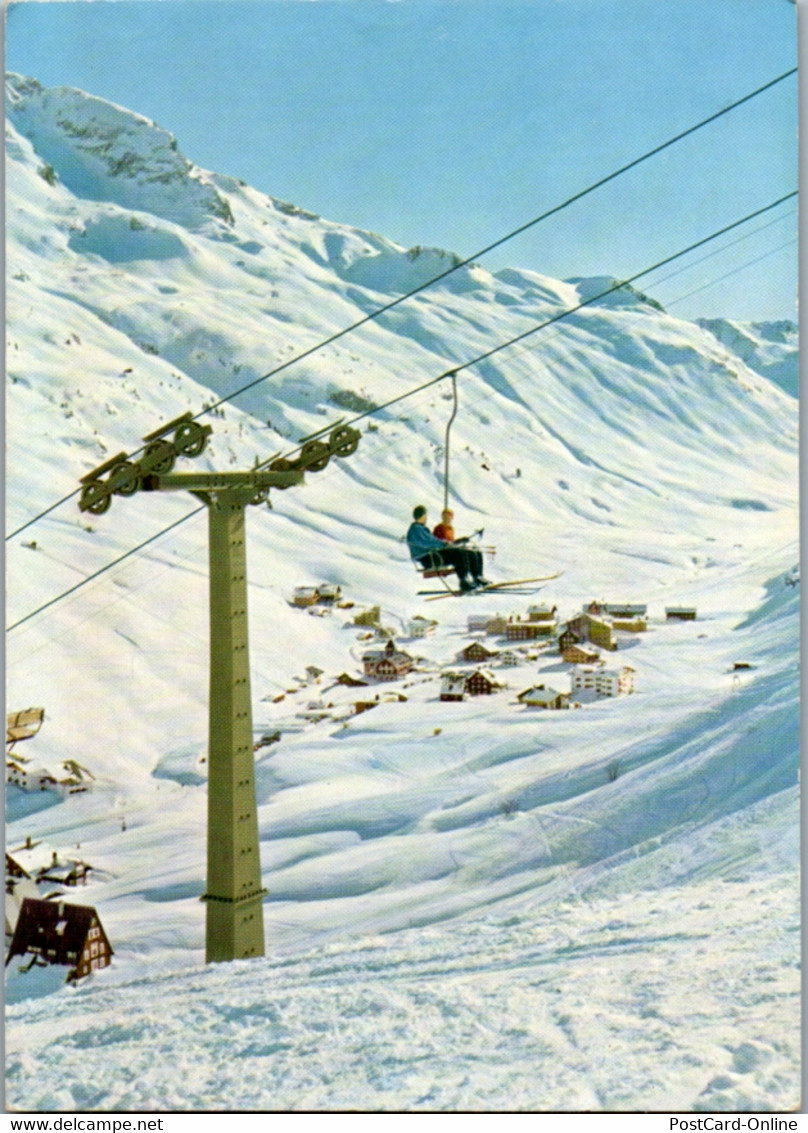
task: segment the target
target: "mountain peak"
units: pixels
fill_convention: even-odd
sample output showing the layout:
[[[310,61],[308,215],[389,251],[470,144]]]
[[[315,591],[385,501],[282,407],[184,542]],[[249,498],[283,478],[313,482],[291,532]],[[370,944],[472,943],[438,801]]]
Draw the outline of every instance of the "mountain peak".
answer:
[[[79,198],[112,202],[126,208],[145,211],[192,229],[214,217],[232,222],[229,205],[207,175],[179,152],[175,137],[148,118],[71,87],[46,88],[35,79],[10,72],[6,82],[8,117],[19,132],[28,138],[40,158],[50,166],[64,185]]]

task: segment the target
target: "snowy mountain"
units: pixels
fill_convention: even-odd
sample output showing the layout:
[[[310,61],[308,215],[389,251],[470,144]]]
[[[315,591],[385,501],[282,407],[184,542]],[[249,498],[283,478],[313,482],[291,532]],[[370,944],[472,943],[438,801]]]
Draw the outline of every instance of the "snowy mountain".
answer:
[[[793,325],[677,320],[654,299],[604,278],[557,281],[532,272],[468,265],[296,363],[294,358],[457,263],[449,251],[411,248],[321,218],[184,159],[171,135],[145,118],[81,92],[11,75],[7,89],[8,357],[7,425],[8,710],[44,705],[46,723],[25,752],[45,763],[76,760],[96,777],[91,791],[66,798],[8,788],[8,846],[39,838],[92,864],[91,882],[67,898],[96,906],[115,950],[114,964],[73,988],[48,986],[8,968],[8,1104],[31,1109],[785,1109],[798,1102],[798,601],[797,574],[797,344]],[[359,450],[248,512],[250,631],[267,958],[203,967],[207,701],[207,534],[204,510],[190,495],[139,493],[96,517],[77,510],[78,478],[177,415],[215,405],[244,386],[250,389],[208,414],[213,440],[195,467],[244,470],[334,422],[403,399],[362,419]],[[517,694],[540,681],[569,693],[569,667],[555,650],[523,643],[515,665],[496,669],[506,689],[453,704],[439,701],[440,677],[470,640],[469,612],[525,616],[532,597],[501,593],[426,604],[402,539],[416,502],[440,511],[450,384],[422,385],[594,296],[594,302],[458,375],[459,411],[451,432],[451,498],[458,525],[497,545],[485,573],[500,579],[563,573],[540,592],[563,624],[591,600],[647,604],[647,630],[617,630],[613,663],[634,669],[635,693],[556,713],[523,707]],[[341,673],[360,680],[370,632],[353,619],[373,606],[417,665],[400,681],[358,688],[336,682]],[[297,608],[290,601],[297,585],[339,584],[346,606]],[[408,638],[414,614],[438,621],[428,638]],[[104,1045],[103,1069],[87,1077],[86,1049]],[[672,606],[696,607],[696,621],[667,620]],[[96,578],[95,573],[148,539],[148,545]],[[380,696],[373,710],[354,715],[354,703]],[[59,1064],[41,1073],[59,1037]]]

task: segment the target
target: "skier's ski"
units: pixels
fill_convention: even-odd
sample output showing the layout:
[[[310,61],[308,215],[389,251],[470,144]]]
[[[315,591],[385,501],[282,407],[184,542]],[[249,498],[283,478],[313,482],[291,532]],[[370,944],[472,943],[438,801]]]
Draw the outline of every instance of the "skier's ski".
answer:
[[[464,597],[483,594],[495,593],[499,591],[517,593],[518,589],[510,589],[528,586],[537,583],[545,582],[559,577],[563,572],[559,571],[551,575],[493,583],[480,587],[474,587],[468,590],[451,590],[428,592],[418,592],[424,594],[428,594],[425,600],[430,601],[451,597]]]

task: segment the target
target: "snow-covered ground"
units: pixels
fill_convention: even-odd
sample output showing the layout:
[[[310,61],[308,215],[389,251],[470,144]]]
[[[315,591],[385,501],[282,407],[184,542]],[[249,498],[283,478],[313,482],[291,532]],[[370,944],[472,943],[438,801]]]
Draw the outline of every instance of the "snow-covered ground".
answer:
[[[426,603],[402,538],[415,502],[440,510],[449,389],[441,383],[363,420],[359,450],[247,515],[255,737],[282,734],[255,752],[267,957],[204,968],[207,531],[203,512],[160,535],[199,503],[181,495],[117,498],[106,516],[80,514],[74,497],[28,527],[26,522],[76,489],[80,476],[178,414],[214,403],[451,265],[448,252],[413,249],[321,219],[186,162],[169,134],[126,109],[13,77],[8,100],[8,503],[8,641],[8,710],[43,704],[46,724],[28,746],[44,762],[75,759],[96,777],[93,791],[64,800],[7,789],[7,845],[37,837],[92,864],[91,882],[69,897],[96,906],[115,950],[113,965],[71,989],[7,968],[7,1105],[22,1109],[784,1110],[799,1104],[798,687],[797,516],[796,329],[790,324],[687,323],[626,288],[459,375],[460,411],[451,432],[452,504],[464,532],[484,525],[491,578],[562,574],[539,592],[565,622],[592,599],[648,603],[648,630],[619,633],[609,662],[634,668],[635,693],[556,713],[523,707],[516,696],[538,682],[569,692],[569,668],[552,649],[525,647],[516,667],[492,667],[507,688],[458,703],[439,702],[440,674],[469,642],[468,613],[525,614],[535,596],[496,594]],[[197,467],[243,470],[335,420],[400,395],[609,286],[606,279],[565,281],[469,266],[212,412],[213,440]],[[374,604],[417,666],[399,681],[360,689],[334,683],[341,673],[359,677],[366,632],[352,618]],[[296,585],[339,583],[345,604],[317,616],[289,604]],[[151,536],[148,547],[28,620],[26,616]],[[429,638],[408,640],[407,623],[418,612],[439,622]],[[696,621],[667,622],[665,606],[695,605]],[[359,716],[352,703],[394,694]]]

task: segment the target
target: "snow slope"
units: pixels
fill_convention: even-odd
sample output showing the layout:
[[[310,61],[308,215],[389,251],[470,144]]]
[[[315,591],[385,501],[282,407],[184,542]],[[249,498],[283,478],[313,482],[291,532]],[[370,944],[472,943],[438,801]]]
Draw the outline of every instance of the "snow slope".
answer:
[[[8,789],[8,845],[32,835],[65,850],[77,846],[96,872],[75,898],[96,905],[115,949],[114,965],[75,989],[48,989],[9,967],[6,1071],[10,1106],[39,1109],[787,1109],[798,1102],[798,587],[783,585],[798,560],[796,346],[792,327],[684,322],[638,291],[624,288],[459,375],[460,411],[452,430],[452,504],[464,531],[482,526],[498,552],[485,571],[496,578],[564,572],[540,593],[566,620],[592,598],[649,603],[649,631],[619,634],[615,661],[635,668],[636,694],[550,715],[523,708],[516,694],[540,680],[567,691],[569,667],[551,650],[525,650],[502,692],[449,705],[438,701],[439,674],[468,642],[468,612],[524,613],[531,598],[501,594],[426,605],[402,540],[414,502],[440,508],[449,389],[441,383],[362,420],[360,449],[248,514],[251,646],[256,740],[279,729],[282,739],[256,751],[267,958],[203,968],[208,539],[203,513],[159,534],[198,506],[189,496],[117,498],[106,516],[82,516],[72,498],[9,540],[8,708],[44,704],[46,725],[30,746],[45,760],[76,758],[98,778],[93,792],[61,802]],[[168,133],[142,117],[82,93],[11,76],[8,99],[8,530],[15,530],[76,488],[80,476],[177,414],[211,405],[279,366],[284,369],[209,415],[214,437],[199,467],[245,469],[334,420],[386,402],[605,289],[610,279],[556,281],[530,272],[466,267],[296,364],[292,358],[452,265],[450,252],[410,248],[317,217],[187,162]],[[334,683],[340,672],[358,676],[366,643],[352,616],[372,605],[419,664],[402,682],[358,690]],[[294,586],[335,581],[353,606],[316,617],[289,604]],[[33,618],[20,620],[152,535],[149,546]],[[407,621],[418,612],[439,621],[432,637],[407,641]],[[696,622],[666,622],[666,605],[697,605]],[[397,695],[356,717],[350,705],[379,692]],[[104,1073],[87,1075],[86,1050],[104,1045]],[[41,1074],[57,1042],[59,1071]]]

